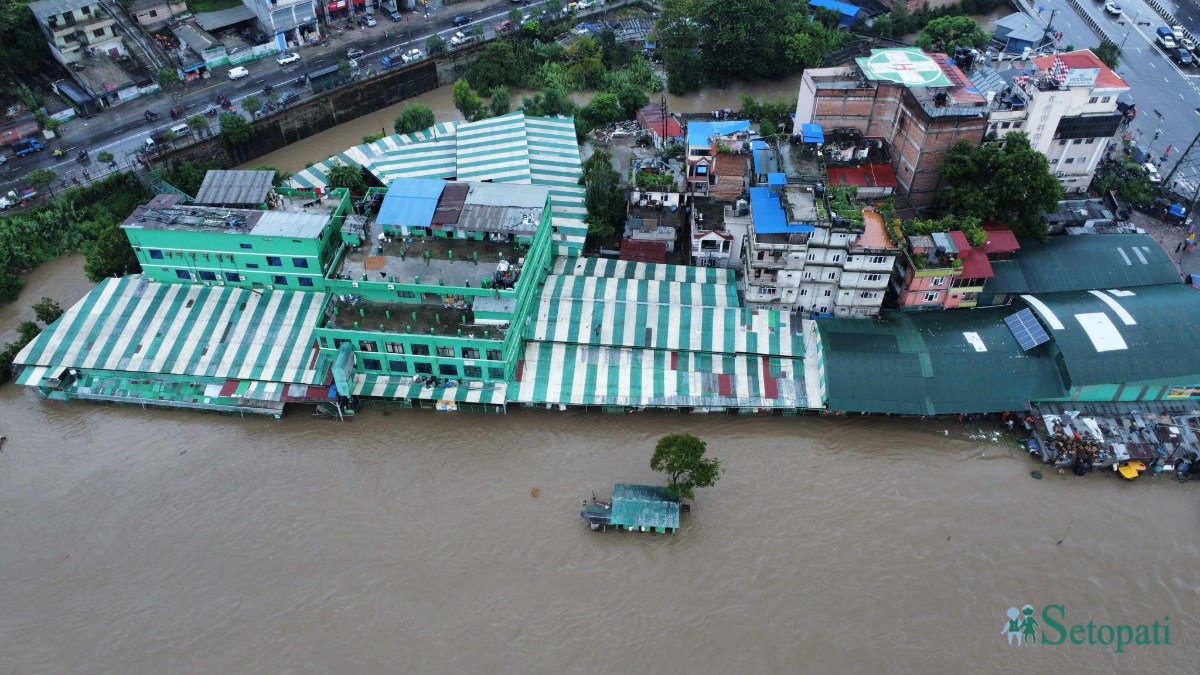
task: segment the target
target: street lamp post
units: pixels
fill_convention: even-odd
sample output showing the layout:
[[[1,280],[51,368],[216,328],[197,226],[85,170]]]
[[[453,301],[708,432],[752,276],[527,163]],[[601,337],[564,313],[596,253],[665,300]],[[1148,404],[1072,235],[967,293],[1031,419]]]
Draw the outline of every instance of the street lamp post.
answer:
[[[1135,14],[1119,46],[1119,50],[1123,50],[1124,47],[1132,30],[1133,26],[1137,25],[1137,22],[1140,17],[1140,11]]]

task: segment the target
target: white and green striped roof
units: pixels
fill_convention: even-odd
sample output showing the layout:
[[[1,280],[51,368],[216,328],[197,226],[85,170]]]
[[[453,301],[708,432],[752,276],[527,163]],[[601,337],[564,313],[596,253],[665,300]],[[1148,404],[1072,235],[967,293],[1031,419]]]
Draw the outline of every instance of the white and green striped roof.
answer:
[[[582,172],[573,119],[530,117],[520,111],[471,123],[446,122],[414,134],[389,136],[374,143],[356,146],[294,175],[291,182],[300,188],[325,187],[327,173],[334,160],[365,167],[385,185],[397,178],[414,177],[535,184],[549,187],[553,206],[553,222],[558,254],[578,253],[586,236],[584,191],[578,183]]]
[[[327,295],[320,293],[281,291],[260,292],[243,288],[147,282],[141,275],[105,280],[22,350],[14,362],[27,368],[20,381],[35,385],[33,369],[44,369],[53,376],[65,368],[201,378],[234,379],[286,383],[317,384],[321,378],[314,369],[315,355],[313,330],[320,320]]]
[[[450,400],[467,403],[480,403],[496,405],[505,405],[507,396],[507,384],[499,382],[465,382],[453,387],[430,387],[418,384],[413,377],[388,375],[356,374],[353,389],[355,395],[374,398],[397,399]]]
[[[725,268],[646,263],[588,257],[561,257],[556,260],[554,270],[555,274],[569,274],[578,276],[622,278],[627,279],[647,279],[678,282],[700,282],[714,284],[732,284],[736,282],[734,269]]]

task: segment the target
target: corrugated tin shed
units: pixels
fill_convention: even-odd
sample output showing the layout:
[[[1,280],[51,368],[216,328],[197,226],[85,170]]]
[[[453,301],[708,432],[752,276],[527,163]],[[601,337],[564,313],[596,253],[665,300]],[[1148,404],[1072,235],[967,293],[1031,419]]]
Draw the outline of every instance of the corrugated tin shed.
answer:
[[[274,172],[257,170],[214,170],[207,173],[196,195],[195,203],[199,205],[225,206],[235,208],[254,208],[264,203],[273,186]]]
[[[1192,385],[1200,381],[1200,363],[1196,357],[1200,350],[1200,291],[1180,283],[1115,290],[1026,295],[1022,297],[1038,317],[1063,356],[1072,387],[1157,380],[1174,380],[1183,385]]]
[[[318,238],[330,221],[330,217],[326,215],[303,212],[275,211],[266,211],[259,216],[256,223],[251,230],[251,234],[262,236],[274,236],[296,238]]]
[[[320,382],[320,375],[313,370],[316,352],[313,331],[321,319],[326,296],[323,292],[260,291],[242,288],[146,282],[140,274],[105,280],[19,352],[15,364],[47,367],[56,372],[66,367],[134,374],[168,374],[177,376],[313,384]]]
[[[922,415],[993,412],[1026,409],[1029,399],[1061,397],[1066,392],[1049,348],[1042,347],[1026,353],[1003,321],[1013,311],[1009,308],[997,308],[910,313],[887,312],[885,321],[826,318],[817,320],[825,367],[828,409],[841,411]]]
[[[624,239],[620,246],[620,260],[649,263],[657,263],[661,264],[666,262],[667,242],[651,241],[642,241],[634,239]]]
[[[679,529],[680,502],[670,498],[666,487],[617,483],[613,487],[611,524],[629,528]]]
[[[1021,250],[1012,260],[993,262],[995,276],[985,284],[984,294],[1048,293],[1180,283],[1180,275],[1167,254],[1152,236],[1144,234],[1107,234],[1099,235],[1051,237],[1047,242],[1025,241]]]
[[[689,121],[687,131],[688,146],[709,146],[714,137],[727,137],[743,132],[750,132],[750,121],[742,120],[714,122]]]
[[[415,178],[398,178],[392,181],[376,219],[381,225],[390,226],[428,227],[432,223],[439,199],[446,185],[444,180]]]

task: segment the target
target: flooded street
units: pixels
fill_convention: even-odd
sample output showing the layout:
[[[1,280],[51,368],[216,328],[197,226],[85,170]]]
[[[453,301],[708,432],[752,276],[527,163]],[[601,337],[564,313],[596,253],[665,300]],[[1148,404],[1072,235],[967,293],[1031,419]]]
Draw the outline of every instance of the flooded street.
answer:
[[[619,416],[521,409],[505,415],[369,410],[352,424],[313,420],[302,409],[279,421],[46,402],[10,384],[0,389],[0,536],[0,659],[5,673],[571,673],[1192,672],[1200,649],[1198,502],[1200,484],[1148,477],[1128,484],[1104,472],[1080,479],[1058,477],[1014,449],[966,439],[972,428],[940,420],[742,417],[654,414]],[[676,536],[590,532],[577,516],[580,498],[609,491],[614,481],[658,481],[647,465],[656,438],[677,429],[704,437],[727,471],[715,487],[699,491],[695,508]],[[1069,624],[1170,624],[1170,646],[1049,645],[1009,646],[1003,637],[1008,607],[1064,604]],[[19,307],[48,294],[68,306],[89,286],[69,260],[31,278]],[[1,328],[8,333],[17,319],[7,307]]]

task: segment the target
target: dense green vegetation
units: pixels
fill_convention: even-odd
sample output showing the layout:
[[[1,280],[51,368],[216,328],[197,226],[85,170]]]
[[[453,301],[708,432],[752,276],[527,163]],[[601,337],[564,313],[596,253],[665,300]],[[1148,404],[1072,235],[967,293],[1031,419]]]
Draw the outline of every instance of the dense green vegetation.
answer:
[[[68,253],[82,251],[86,257],[85,268],[93,282],[114,273],[139,271],[132,250],[118,224],[151,196],[131,174],[114,174],[87,187],[71,189],[37,208],[0,218],[0,304],[16,300],[22,286],[21,273]],[[119,241],[124,246],[112,246],[111,241]]]
[[[583,172],[579,182],[585,187],[585,205],[587,210],[588,240],[594,243],[607,242],[617,235],[626,218],[626,199],[624,190],[620,187],[620,176],[612,166],[612,155],[607,149],[599,148],[582,164]]]

